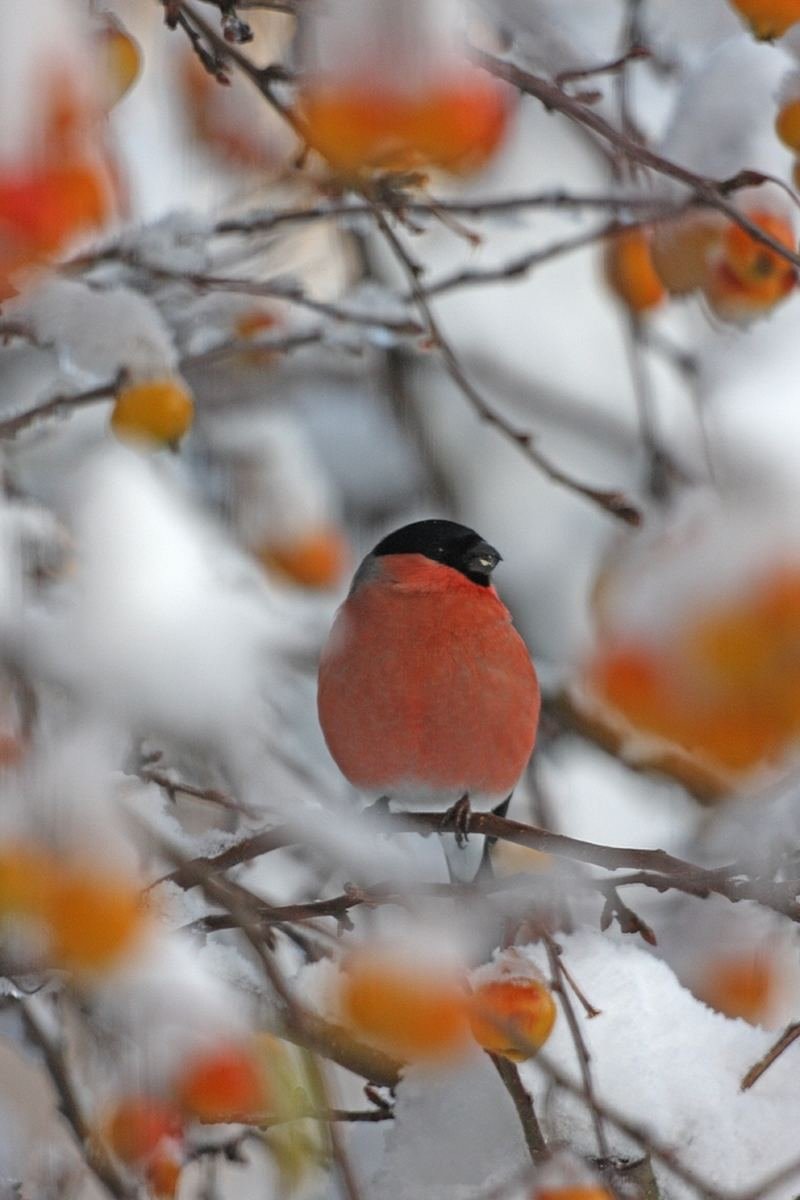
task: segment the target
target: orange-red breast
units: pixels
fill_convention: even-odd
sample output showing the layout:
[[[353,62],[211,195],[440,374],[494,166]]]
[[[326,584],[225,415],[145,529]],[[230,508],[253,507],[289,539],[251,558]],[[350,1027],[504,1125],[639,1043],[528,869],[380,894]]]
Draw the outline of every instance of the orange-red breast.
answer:
[[[539,709],[539,688],[530,655],[490,580],[501,555],[472,529],[446,520],[425,520],[401,528],[381,541],[358,568],[348,597],[340,609],[321,657],[318,694],[319,717],[328,748],[345,776],[358,788],[373,797],[387,797],[394,808],[424,807],[445,809],[466,795],[474,809],[494,808],[509,797],[526,765],[534,745]]]

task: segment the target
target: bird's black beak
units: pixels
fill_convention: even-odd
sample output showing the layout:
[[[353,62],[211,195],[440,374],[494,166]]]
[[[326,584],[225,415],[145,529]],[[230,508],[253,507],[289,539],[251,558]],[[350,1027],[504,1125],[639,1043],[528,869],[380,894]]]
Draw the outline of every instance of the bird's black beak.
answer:
[[[487,542],[482,541],[469,551],[466,564],[470,573],[489,577],[502,558],[499,552]]]

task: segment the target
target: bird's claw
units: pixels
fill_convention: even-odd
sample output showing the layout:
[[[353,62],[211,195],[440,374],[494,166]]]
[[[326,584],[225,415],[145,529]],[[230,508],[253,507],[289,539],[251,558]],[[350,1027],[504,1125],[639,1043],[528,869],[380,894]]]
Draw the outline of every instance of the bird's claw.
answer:
[[[442,831],[448,831],[451,824],[457,846],[461,848],[468,842],[471,811],[469,796],[466,792],[443,814],[441,821]]]

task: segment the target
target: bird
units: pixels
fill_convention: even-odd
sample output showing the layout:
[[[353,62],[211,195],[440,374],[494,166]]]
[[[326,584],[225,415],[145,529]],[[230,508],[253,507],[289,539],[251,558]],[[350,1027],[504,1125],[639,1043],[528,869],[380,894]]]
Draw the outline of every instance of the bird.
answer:
[[[357,567],[348,596],[338,611],[320,657],[318,680],[318,715],[326,744],[339,769],[356,789],[393,811],[416,809],[458,814],[456,843],[463,846],[470,810],[504,812],[534,748],[540,707],[539,685],[529,651],[492,583],[492,573],[502,560],[500,553],[471,528],[447,519],[426,519],[403,526],[382,539]],[[445,842],[445,852],[451,876],[463,880],[475,877],[474,853],[470,864]],[[480,864],[488,863],[484,848]]]

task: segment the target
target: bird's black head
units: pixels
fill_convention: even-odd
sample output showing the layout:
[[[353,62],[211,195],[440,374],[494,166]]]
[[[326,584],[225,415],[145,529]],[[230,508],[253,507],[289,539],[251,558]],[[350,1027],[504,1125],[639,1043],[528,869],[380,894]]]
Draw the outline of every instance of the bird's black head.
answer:
[[[489,586],[491,573],[501,560],[499,552],[471,529],[463,525],[443,519],[432,519],[415,522],[400,528],[383,539],[371,553],[375,557],[397,554],[420,554],[434,561],[455,569],[480,586]]]

